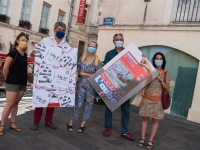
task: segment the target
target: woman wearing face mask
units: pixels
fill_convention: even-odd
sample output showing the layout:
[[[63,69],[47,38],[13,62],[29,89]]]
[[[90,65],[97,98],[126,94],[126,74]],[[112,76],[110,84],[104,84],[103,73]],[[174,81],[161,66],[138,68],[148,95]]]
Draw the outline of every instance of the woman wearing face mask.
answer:
[[[88,54],[80,59],[78,63],[78,68],[77,68],[79,76],[80,76],[78,81],[77,86],[76,98],[75,100],[76,106],[73,111],[71,116],[71,120],[70,120],[68,125],[68,130],[69,132],[73,132],[73,121],[78,119],[79,113],[80,115],[80,110],[82,106],[84,99],[86,99],[85,109],[80,128],[78,130],[79,134],[80,133],[84,132],[85,128],[85,124],[88,119],[90,115],[92,110],[92,106],[95,98],[95,91],[92,86],[89,82],[88,79],[97,71],[101,68],[101,62],[95,54],[96,54],[97,45],[96,41],[89,41],[88,48],[87,50]]]
[[[3,72],[6,82],[5,88],[6,92],[6,105],[3,110],[2,115],[0,129],[0,135],[4,135],[4,126],[10,114],[11,114],[10,125],[10,129],[12,129],[18,132],[22,131],[21,130],[20,128],[16,126],[15,122],[18,108],[18,104],[24,94],[26,90],[27,80],[27,54],[26,52],[29,38],[28,35],[22,32],[17,37],[14,44],[13,48],[7,55],[4,66],[3,71]]]
[[[149,118],[153,119],[152,120],[152,124],[151,133],[146,146],[148,149],[152,149],[153,147],[153,140],[158,128],[158,127],[159,122],[157,121],[164,118],[164,110],[162,104],[162,95],[163,89],[169,91],[170,85],[170,74],[164,70],[165,68],[166,62],[165,57],[162,53],[158,52],[153,56],[152,61],[153,65],[157,70],[159,74],[157,78],[155,79],[150,83],[141,91],[141,95],[143,96],[143,100],[141,104],[140,112],[138,113],[142,116],[141,133],[141,138],[138,143],[138,146],[142,147],[145,143],[145,138],[146,130]],[[149,70],[148,64],[145,64],[144,67],[148,67],[145,69]],[[166,77],[165,75],[166,81],[166,83],[163,81],[165,73],[166,72]]]

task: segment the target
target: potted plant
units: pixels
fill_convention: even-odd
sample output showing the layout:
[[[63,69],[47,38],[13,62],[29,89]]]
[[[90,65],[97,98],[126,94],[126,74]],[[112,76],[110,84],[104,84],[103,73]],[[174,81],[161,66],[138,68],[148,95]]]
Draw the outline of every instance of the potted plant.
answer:
[[[41,33],[48,35],[49,31],[49,29],[47,28],[42,28],[41,26],[40,30],[40,34]]]
[[[0,22],[6,22],[7,16],[4,14],[0,14]]]
[[[19,27],[26,28],[26,29],[30,29],[31,24],[30,21],[26,20],[19,20]]]

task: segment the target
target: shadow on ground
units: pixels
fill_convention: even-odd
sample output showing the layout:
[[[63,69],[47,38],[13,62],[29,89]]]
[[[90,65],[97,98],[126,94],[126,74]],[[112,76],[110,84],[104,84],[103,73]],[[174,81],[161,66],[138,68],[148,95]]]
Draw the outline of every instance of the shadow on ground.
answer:
[[[77,129],[80,127],[81,120],[75,122],[74,127],[74,132],[68,132],[66,125],[69,120],[72,108],[56,108],[55,111],[53,121],[59,128],[55,130],[50,129],[44,125],[44,119],[45,111],[43,112],[43,116],[41,121],[40,126],[38,131],[32,131],[30,128],[33,122],[33,111],[30,105],[30,101],[26,101],[22,100],[19,110],[20,115],[17,116],[17,124],[22,128],[22,132],[18,133],[10,129],[9,128],[9,119],[7,122],[5,129],[5,135],[0,138],[0,150],[68,150],[129,150],[133,150],[147,149],[145,148],[140,148],[137,146],[137,142],[140,138],[140,128],[141,118],[138,114],[139,109],[131,105],[130,113],[130,117],[129,130],[136,139],[136,141],[130,141],[120,136],[121,130],[121,110],[117,109],[113,114],[113,128],[112,133],[109,137],[105,137],[101,134],[104,129],[104,115],[105,105],[100,105],[94,104],[93,110],[91,116],[86,125],[86,129],[84,133],[77,133]],[[175,117],[170,115],[165,115],[165,119],[160,122],[159,129],[154,141],[154,145],[153,150],[200,150],[200,125],[195,123],[190,122],[182,118]],[[151,126],[149,121],[149,124],[146,137],[149,137],[150,130]],[[0,102],[0,107],[3,107],[4,102]]]

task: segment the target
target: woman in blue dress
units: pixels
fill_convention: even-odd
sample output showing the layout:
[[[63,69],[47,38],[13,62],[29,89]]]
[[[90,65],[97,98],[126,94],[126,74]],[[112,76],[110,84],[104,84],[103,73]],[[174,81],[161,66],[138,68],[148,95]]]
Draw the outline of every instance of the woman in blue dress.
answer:
[[[84,101],[84,99],[86,100],[84,114],[82,120],[82,122],[78,131],[80,133],[84,132],[85,128],[85,124],[88,119],[90,116],[92,110],[92,106],[95,98],[96,93],[94,89],[88,80],[93,74],[101,68],[101,62],[95,54],[96,54],[96,50],[98,45],[96,42],[97,41],[90,40],[92,41],[89,41],[87,52],[89,53],[85,56],[81,57],[78,63],[78,68],[77,68],[79,76],[78,82],[77,85],[76,99],[75,100],[76,106],[73,110],[68,126],[68,130],[69,132],[73,132],[73,121],[78,120],[78,117],[80,113],[80,110]]]

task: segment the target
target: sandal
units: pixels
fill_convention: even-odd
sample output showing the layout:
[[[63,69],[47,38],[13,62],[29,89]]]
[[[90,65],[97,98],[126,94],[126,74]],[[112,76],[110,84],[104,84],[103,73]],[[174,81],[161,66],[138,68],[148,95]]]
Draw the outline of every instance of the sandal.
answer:
[[[0,136],[3,136],[4,134],[4,126],[0,125]]]
[[[66,125],[68,130],[68,132],[73,132],[73,126],[72,125],[70,126],[71,125]]]
[[[152,149],[154,144],[152,141],[148,141],[146,148],[148,149]],[[153,144],[151,146],[149,143],[149,142]]]
[[[21,132],[21,129],[15,125],[15,122],[11,122],[10,125],[10,129],[12,129],[18,132]],[[14,127],[11,125],[14,124]]]
[[[145,139],[140,139],[138,142],[138,146],[143,147],[145,143]],[[142,143],[142,141],[143,141],[143,142]]]
[[[85,127],[81,127],[76,131],[79,133],[83,133],[85,131]]]

